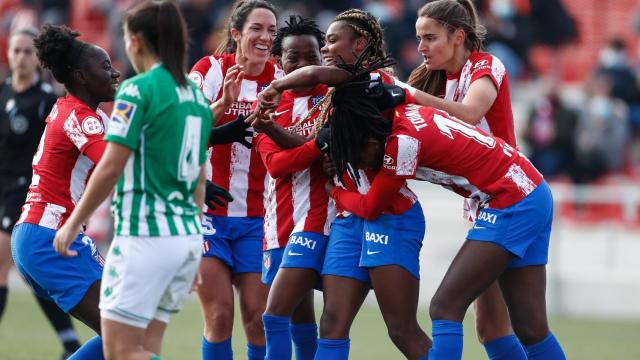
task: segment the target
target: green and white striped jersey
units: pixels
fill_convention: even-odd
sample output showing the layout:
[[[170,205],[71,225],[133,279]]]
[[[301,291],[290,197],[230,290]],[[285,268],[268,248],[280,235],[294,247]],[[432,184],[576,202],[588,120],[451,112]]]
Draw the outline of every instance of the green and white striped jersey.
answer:
[[[171,74],[161,65],[157,64],[149,70],[122,83],[117,92],[109,126],[105,140],[130,148],[132,153],[118,182],[111,210],[115,220],[115,233],[119,236],[169,236],[199,234],[201,230],[198,216],[200,211],[192,197],[198,182],[201,167],[206,160],[206,150],[212,124],[212,114],[200,89],[188,80],[188,86],[179,86]]]

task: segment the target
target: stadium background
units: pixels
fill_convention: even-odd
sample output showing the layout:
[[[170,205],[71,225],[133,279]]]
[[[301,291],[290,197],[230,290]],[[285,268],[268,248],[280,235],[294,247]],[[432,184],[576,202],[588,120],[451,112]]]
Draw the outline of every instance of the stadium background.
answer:
[[[481,0],[476,2],[489,32],[488,48],[505,62],[511,77],[513,105],[519,144],[551,181],[556,203],[548,277],[548,303],[554,329],[571,359],[640,359],[640,250],[640,3],[636,0]],[[121,70],[132,74],[121,45],[120,24],[121,14],[133,0],[0,0],[0,79],[6,77],[6,39],[12,28],[49,22],[66,23],[83,33],[83,40],[97,43],[109,51]],[[427,311],[428,302],[464,237],[466,225],[461,216],[462,200],[450,192],[425,183],[414,183],[410,186],[420,195],[427,220],[427,232],[422,252],[422,269],[420,321],[425,329],[430,329]],[[402,80],[419,60],[414,39],[415,12],[426,1],[378,0],[331,0],[327,1],[274,1],[281,11],[280,22],[292,13],[315,17],[323,30],[337,13],[350,7],[364,8],[375,14],[383,23],[390,52],[398,61],[397,74]],[[9,304],[0,327],[0,359],[52,359],[60,352],[54,336],[24,284],[14,272],[11,279]],[[230,1],[179,0],[191,31],[190,64],[216,47]],[[372,295],[353,327],[352,359],[391,359],[402,358],[388,338]],[[191,298],[184,311],[172,320],[165,343],[164,357],[170,359],[198,359],[202,322],[195,297]],[[465,323],[465,359],[486,358],[474,337],[471,311]],[[92,219],[90,230],[106,245],[110,236],[108,212],[105,205]],[[243,336],[236,325],[235,354],[243,356]],[[84,340],[90,336],[88,329],[78,324]]]

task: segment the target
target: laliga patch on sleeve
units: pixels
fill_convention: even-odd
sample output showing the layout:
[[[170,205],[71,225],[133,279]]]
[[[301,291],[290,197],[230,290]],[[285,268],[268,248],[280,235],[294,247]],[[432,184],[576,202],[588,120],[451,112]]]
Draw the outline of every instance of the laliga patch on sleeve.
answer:
[[[120,136],[126,136],[129,126],[131,119],[134,117],[137,105],[127,101],[123,100],[117,100],[114,105],[109,128],[109,134]]]
[[[101,121],[95,117],[90,116],[85,118],[82,122],[82,130],[85,134],[90,135],[98,135],[103,133],[104,131],[104,127]]]

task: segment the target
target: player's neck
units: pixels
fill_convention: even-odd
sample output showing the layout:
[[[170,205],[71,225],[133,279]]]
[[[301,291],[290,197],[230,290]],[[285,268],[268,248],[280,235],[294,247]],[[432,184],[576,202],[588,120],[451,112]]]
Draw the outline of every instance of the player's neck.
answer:
[[[96,111],[99,105],[101,103],[95,99],[90,95],[85,92],[77,92],[67,88],[67,91],[73,96],[85,104],[90,108]]]
[[[236,55],[236,64],[242,65],[244,68],[243,70],[246,76],[257,76],[261,74],[264,70],[265,64],[264,62],[254,62],[249,59],[238,52]]]
[[[29,89],[37,80],[36,73],[33,73],[24,75],[12,74],[11,81],[12,87],[15,92],[20,93],[25,91]]]
[[[463,47],[461,47],[455,51],[452,59],[449,64],[445,68],[446,74],[455,74],[460,71],[470,56],[471,53],[472,52]]]

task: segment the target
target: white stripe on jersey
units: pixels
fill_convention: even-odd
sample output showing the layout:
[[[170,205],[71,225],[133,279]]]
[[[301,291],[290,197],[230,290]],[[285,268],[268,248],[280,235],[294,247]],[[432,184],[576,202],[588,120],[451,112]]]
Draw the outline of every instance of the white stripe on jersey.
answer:
[[[257,98],[258,89],[257,88],[258,83],[256,81],[243,79],[241,85],[239,96],[236,102],[243,102],[241,101],[251,102],[255,101]]]
[[[396,175],[410,175],[414,174],[417,167],[419,146],[419,141],[411,136],[403,135],[397,135],[398,141],[398,146],[396,170]]]
[[[69,182],[70,188],[71,201],[75,204],[77,204],[79,200],[85,189],[86,184],[88,176],[90,169],[94,166],[93,162],[87,157],[81,154],[77,158],[71,173],[70,184]]]
[[[46,227],[52,229],[57,230],[60,225],[62,218],[62,214],[66,212],[65,208],[61,206],[49,203],[45,207],[41,218],[38,224],[40,226]]]
[[[330,231],[331,225],[337,215],[337,209],[335,205],[335,202],[333,198],[329,197],[329,200],[327,208],[327,220],[324,225],[324,229],[323,231],[325,235],[331,234],[330,233]]]
[[[266,187],[267,190],[265,196],[265,207],[264,226],[263,226],[266,245],[266,249],[278,248],[279,246],[278,236],[277,229],[278,231],[277,222],[277,203],[275,186],[277,181],[267,174],[268,184]]]
[[[303,171],[292,174],[291,183],[292,183],[293,213],[293,219],[295,226],[292,232],[298,232],[303,231],[310,206],[310,191],[311,187],[310,184],[311,180],[310,176],[310,172],[308,169]]]
[[[491,199],[490,195],[483,192],[478,188],[469,182],[467,178],[461,176],[449,174],[423,166],[419,166],[416,173],[416,179],[421,180],[428,181],[432,183],[444,186],[446,188],[450,188],[453,186],[463,189],[469,192],[470,194],[468,198],[476,199],[483,203],[487,202]]]
[[[139,147],[140,153],[140,184],[142,195],[140,199],[140,204],[137,216],[138,216],[138,236],[149,236],[149,229],[147,221],[147,197],[145,189],[145,155],[144,151],[145,147],[145,138],[144,134],[149,124],[142,127],[141,132]]]
[[[130,226],[131,224],[129,220],[131,215],[133,204],[134,168],[134,157],[130,156],[125,165],[124,174],[124,182],[122,190],[122,197],[120,217],[122,220],[122,230],[120,234],[122,236],[131,236],[131,231]]]
[[[176,227],[178,234],[176,235],[184,235],[186,234],[186,230],[181,216],[175,215],[172,216],[172,217]]]
[[[154,204],[154,208],[155,214],[157,214],[156,218],[158,229],[159,235],[167,234],[171,234],[166,212],[166,206],[164,200],[154,193],[155,200]]]
[[[249,178],[249,173],[251,150],[240,143],[236,142],[231,145],[230,164],[230,187],[229,191],[234,200],[233,202],[228,203],[228,212],[227,216],[234,217],[247,217],[247,197]]]
[[[215,101],[222,86],[224,82],[223,81],[224,74],[222,72],[222,68],[220,62],[210,55],[211,66],[207,72],[207,74],[204,74],[204,79],[208,79],[212,76],[216,81],[203,81],[201,86],[204,94],[207,99],[212,103]]]

